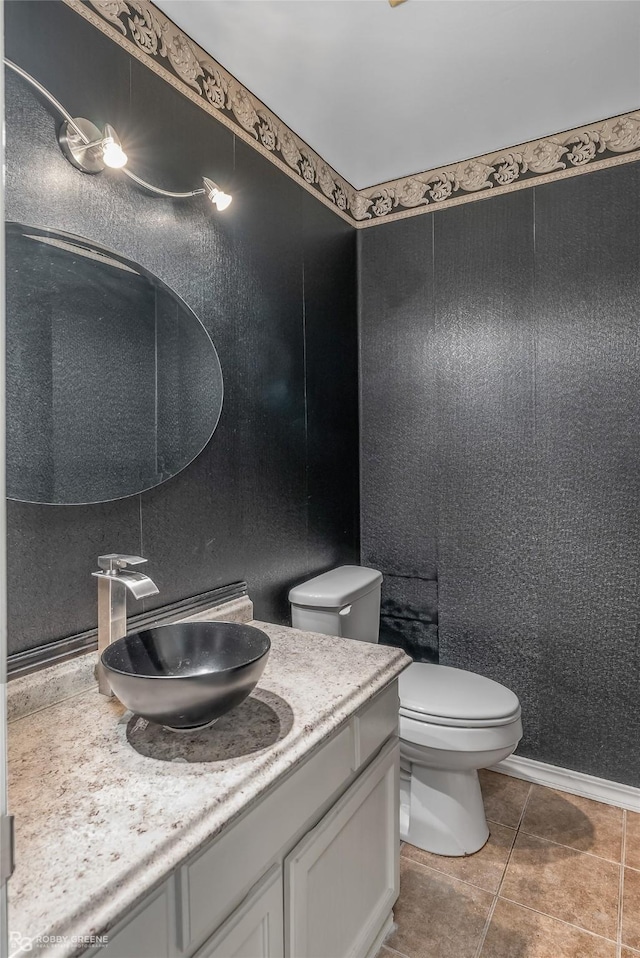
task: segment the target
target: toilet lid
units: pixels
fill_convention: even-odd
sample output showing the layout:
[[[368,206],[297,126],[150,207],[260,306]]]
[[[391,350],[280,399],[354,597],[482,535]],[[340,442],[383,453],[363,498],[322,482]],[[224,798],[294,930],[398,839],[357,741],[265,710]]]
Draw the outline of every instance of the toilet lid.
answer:
[[[442,724],[482,723],[497,724],[508,721],[520,714],[520,703],[514,692],[489,678],[461,669],[424,663],[413,663],[399,677],[400,712],[414,719]]]

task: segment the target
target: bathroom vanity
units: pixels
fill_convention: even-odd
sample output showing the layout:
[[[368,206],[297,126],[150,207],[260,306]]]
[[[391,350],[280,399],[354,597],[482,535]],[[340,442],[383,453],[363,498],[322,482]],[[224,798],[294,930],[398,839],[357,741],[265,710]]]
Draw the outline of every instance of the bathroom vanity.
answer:
[[[95,654],[49,669],[48,696],[59,700],[31,712],[24,705],[44,673],[12,682],[19,700],[10,730],[11,805],[16,818],[16,871],[10,883],[12,951],[19,954],[19,942],[50,936],[44,953],[58,958],[82,953],[121,958],[217,958],[277,956],[338,958],[374,956],[392,923],[392,908],[398,893],[398,675],[411,661],[400,650],[258,623],[271,638],[272,650],[265,673],[250,698],[207,731],[180,735],[147,723],[97,693],[91,675]]]

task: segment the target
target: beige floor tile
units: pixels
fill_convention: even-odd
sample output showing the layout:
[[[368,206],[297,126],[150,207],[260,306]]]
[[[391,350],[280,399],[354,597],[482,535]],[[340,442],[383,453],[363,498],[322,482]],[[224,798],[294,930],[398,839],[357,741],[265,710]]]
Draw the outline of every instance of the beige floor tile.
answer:
[[[618,808],[537,785],[533,785],[521,827],[522,831],[602,857],[619,862],[621,858],[623,811]]]
[[[490,822],[490,838],[482,849],[473,855],[462,857],[449,857],[431,854],[406,843],[400,852],[405,857],[492,892],[497,892],[516,834],[515,829]]]
[[[621,952],[621,958],[637,958],[637,956],[640,956],[640,951],[623,946]]]
[[[622,926],[622,942],[629,947],[640,950],[640,871],[628,868],[624,869],[624,884]]]
[[[479,958],[616,958],[616,944],[549,917],[500,899],[494,911],[481,954]]]
[[[400,897],[394,908],[394,914],[398,929],[386,942],[389,947],[411,958],[474,958],[493,899],[492,895],[483,890],[427,868],[406,858],[401,858],[401,886]]]
[[[635,869],[640,869],[640,813],[628,811],[627,814],[626,839],[626,848],[625,861],[626,865]]]
[[[501,896],[615,941],[617,931],[617,915],[619,892],[620,865],[519,832],[515,843],[500,892]]]
[[[377,958],[398,958],[399,953],[388,948],[383,946],[379,952]]]
[[[530,783],[502,774],[483,769],[479,773],[486,815],[489,821],[512,827],[517,827],[530,789]]]

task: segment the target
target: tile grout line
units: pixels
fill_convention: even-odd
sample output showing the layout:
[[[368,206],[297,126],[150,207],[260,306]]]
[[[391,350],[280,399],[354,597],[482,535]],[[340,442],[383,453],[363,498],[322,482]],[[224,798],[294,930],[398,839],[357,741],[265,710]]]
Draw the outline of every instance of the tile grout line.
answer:
[[[516,837],[522,825],[525,815],[527,809],[529,804],[533,788],[533,783],[530,783],[528,792],[517,824],[516,829]]]
[[[623,810],[622,831],[621,858],[619,878],[619,888],[618,892],[619,898],[618,905],[617,928],[617,958],[621,958],[622,952],[622,935],[623,913],[624,877],[626,850],[627,810]]]
[[[461,883],[484,892],[490,895],[496,895],[496,893],[482,886],[437,868],[406,856],[401,856],[406,861],[420,868],[439,876],[442,876],[455,882]]]
[[[499,883],[495,893],[496,895],[496,899],[500,896],[500,892],[505,878],[508,867],[510,863],[525,815],[531,797],[533,785],[530,785],[515,830],[514,840],[509,851]]]
[[[508,854],[498,885],[481,934],[474,958],[481,958],[487,936],[499,898],[499,895],[520,829],[530,798],[532,789],[532,785],[530,784],[518,821],[514,831],[514,839]]]
[[[496,890],[496,898],[500,897],[500,893],[502,888],[509,864],[510,864],[516,844],[530,799],[532,793],[533,785],[530,785],[515,831],[515,835],[513,843],[509,851],[500,881]]]
[[[596,855],[592,852],[587,851],[570,846],[536,834],[523,829],[523,833],[540,840],[545,841],[558,846],[564,848],[584,854],[615,864],[620,864],[614,859],[610,859],[603,856]],[[536,783],[531,783],[530,788],[517,829],[518,833],[522,826],[526,810],[528,806],[533,788]],[[611,808],[617,808],[623,812],[623,821],[626,821],[626,810],[619,806],[607,806]],[[549,786],[539,786],[538,787],[553,791]],[[620,856],[624,861],[624,853]]]
[[[600,934],[582,926],[567,921],[557,916],[539,910],[514,899],[498,896],[499,900],[512,904],[538,915],[549,919],[550,921],[558,923],[581,932],[599,940],[606,941],[612,944],[616,945],[616,939]]]
[[[591,852],[576,848],[575,846],[570,846],[522,829],[522,833],[528,836],[555,846],[569,850],[577,854],[586,855],[611,864],[618,865],[620,864],[619,860],[606,858],[606,857],[597,855]]]
[[[479,940],[474,956],[474,958],[480,958],[482,951],[483,951],[486,938],[498,900],[497,893],[493,899],[482,931]]]

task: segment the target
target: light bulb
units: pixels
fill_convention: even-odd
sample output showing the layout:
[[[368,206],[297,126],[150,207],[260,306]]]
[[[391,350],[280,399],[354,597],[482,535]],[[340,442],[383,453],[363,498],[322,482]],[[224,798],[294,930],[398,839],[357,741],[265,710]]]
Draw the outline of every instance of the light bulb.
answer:
[[[202,177],[205,189],[204,191],[211,202],[214,203],[219,211],[223,211],[229,206],[232,201],[232,196],[222,191],[213,181],[206,177]]]
[[[112,141],[106,140],[103,145],[103,160],[106,166],[113,168],[121,168],[126,165],[128,158],[120,145]]]
[[[215,197],[213,197],[213,201],[219,211],[223,211],[229,206],[232,201],[232,196],[219,190]]]
[[[104,130],[104,134],[102,142],[102,157],[105,165],[114,168],[121,168],[125,166],[128,160],[127,154],[123,150],[121,146],[120,141],[112,126],[107,124]]]

